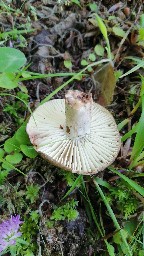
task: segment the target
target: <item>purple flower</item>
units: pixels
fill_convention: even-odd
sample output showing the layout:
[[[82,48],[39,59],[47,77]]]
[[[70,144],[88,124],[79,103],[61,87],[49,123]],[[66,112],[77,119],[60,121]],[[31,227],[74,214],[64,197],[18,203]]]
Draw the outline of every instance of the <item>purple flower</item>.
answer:
[[[4,221],[0,224],[0,252],[1,252],[7,248],[8,246],[13,245],[16,243],[16,238],[21,236],[21,232],[19,232],[20,224],[23,222],[21,221],[20,220],[20,215],[16,215],[18,216],[11,216],[10,220]]]

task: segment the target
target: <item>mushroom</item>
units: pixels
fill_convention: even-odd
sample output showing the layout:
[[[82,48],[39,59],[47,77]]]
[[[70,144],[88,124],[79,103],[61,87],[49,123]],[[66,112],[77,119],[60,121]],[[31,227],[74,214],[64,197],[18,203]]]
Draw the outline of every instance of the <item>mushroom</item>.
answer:
[[[87,175],[95,174],[103,170],[108,166],[113,163],[120,149],[120,136],[114,119],[108,110],[98,104],[93,102],[91,93],[86,94],[77,90],[70,90],[66,92],[65,99],[56,99],[49,101],[38,107],[30,118],[26,129],[31,142],[36,150],[38,152],[45,158],[57,166],[66,170],[69,170],[75,173]]]

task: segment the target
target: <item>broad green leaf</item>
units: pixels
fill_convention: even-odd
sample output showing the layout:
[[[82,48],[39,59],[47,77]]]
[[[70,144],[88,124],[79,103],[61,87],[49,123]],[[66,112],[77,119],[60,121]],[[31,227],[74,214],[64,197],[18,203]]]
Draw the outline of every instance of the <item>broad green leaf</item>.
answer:
[[[96,60],[96,58],[95,54],[91,53],[90,55],[89,53],[89,60],[94,61]]]
[[[92,3],[90,3],[89,6],[92,12],[97,12],[98,8],[97,4],[94,2]]]
[[[121,236],[119,232],[118,232],[113,235],[113,239],[116,244],[121,244],[122,242]],[[128,235],[127,233],[128,232],[123,229],[120,230],[123,232],[123,235],[126,239]]]
[[[10,74],[6,73],[2,73],[1,75],[0,73],[0,87],[6,89],[13,89],[17,87],[18,87],[18,83],[15,81],[14,80],[14,75],[9,73]]]
[[[35,158],[37,155],[37,153],[33,147],[33,146],[24,145],[20,145],[21,150],[27,157],[31,158]]]
[[[0,170],[0,185],[3,185],[5,180],[6,180],[7,177],[9,173],[9,170]]]
[[[20,147],[20,145],[16,138],[15,139],[15,135],[14,137],[10,138],[7,140],[6,141],[4,144],[4,150],[8,153],[14,152],[15,151],[19,151],[20,149],[19,145]]]
[[[83,66],[87,66],[89,64],[84,58],[81,62],[82,67]]]
[[[99,56],[104,56],[104,48],[99,44],[97,44],[94,49],[95,53]]]
[[[124,37],[126,34],[124,30],[122,28],[118,27],[113,27],[112,29],[115,35],[119,36],[120,37]]]
[[[21,162],[22,158],[23,157],[21,153],[16,153],[18,152],[15,153],[11,155],[7,155],[6,157],[6,161],[7,161],[12,164],[17,164]]]
[[[26,59],[24,54],[19,50],[13,48],[7,47],[1,47],[0,50],[0,72],[15,72],[20,68],[26,63]]]
[[[93,72],[93,69],[90,67],[88,67],[88,72]]]
[[[137,227],[138,223],[136,219],[131,219],[126,221],[124,227],[124,231],[125,229],[127,233],[131,236],[132,236],[135,231]]]
[[[19,143],[20,144],[30,144],[30,141],[27,133],[26,132],[26,124],[24,124],[16,131],[15,136],[15,137]]]
[[[13,170],[13,166],[8,162],[4,161],[6,162],[3,162],[2,166],[5,170],[9,171]]]
[[[0,158],[4,158],[3,157],[5,153],[5,151],[4,150],[0,148]]]
[[[72,63],[71,60],[64,60],[64,66],[69,69],[73,68],[72,67]]]

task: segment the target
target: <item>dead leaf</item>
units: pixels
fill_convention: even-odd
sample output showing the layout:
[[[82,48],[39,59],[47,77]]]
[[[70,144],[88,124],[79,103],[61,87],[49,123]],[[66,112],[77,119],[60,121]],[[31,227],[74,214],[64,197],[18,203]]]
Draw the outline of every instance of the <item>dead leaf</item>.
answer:
[[[118,9],[122,7],[124,5],[122,4],[124,3],[120,2],[115,4],[111,7],[110,8],[108,11],[109,13],[114,12]]]
[[[116,80],[114,74],[114,70],[111,64],[110,63],[105,65],[104,66],[97,69],[92,75],[92,77],[93,81],[97,88],[96,87],[96,92],[98,89],[99,93],[97,102],[103,106],[105,106],[110,105],[113,100],[114,91],[116,84]]]
[[[57,24],[52,28],[51,27],[50,31],[52,34],[55,33],[61,36],[66,30],[72,28],[76,22],[76,15],[75,13],[71,13],[66,19]]]

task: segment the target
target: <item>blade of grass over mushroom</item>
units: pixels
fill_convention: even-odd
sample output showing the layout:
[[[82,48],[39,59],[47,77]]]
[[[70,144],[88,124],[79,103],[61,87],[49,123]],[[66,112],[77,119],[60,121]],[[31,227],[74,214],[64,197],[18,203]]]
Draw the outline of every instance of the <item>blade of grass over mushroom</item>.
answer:
[[[116,229],[119,230],[121,237],[122,240],[126,248],[127,252],[126,256],[127,255],[132,256],[132,254],[129,246],[125,237],[123,233],[123,231],[120,226],[111,207],[108,202],[103,192],[98,184],[95,179],[94,177],[93,181],[103,201],[106,206],[110,216],[112,219]]]
[[[109,59],[104,59],[99,61],[98,61],[90,64],[79,72],[79,73],[76,74],[71,78],[60,86],[45,98],[40,104],[40,105],[48,101],[49,100],[56,94],[61,90],[67,85],[73,81],[74,79],[78,79],[78,77],[90,67],[91,67],[104,63],[112,61]]]
[[[82,175],[79,175],[76,180],[75,180],[73,184],[70,188],[65,195],[61,200],[63,200],[72,193],[72,192],[77,186],[82,177]]]
[[[139,185],[134,181],[123,174],[122,174],[113,168],[112,167],[108,167],[109,170],[113,172],[119,176],[125,181],[136,191],[143,196],[144,196],[144,188]]]

